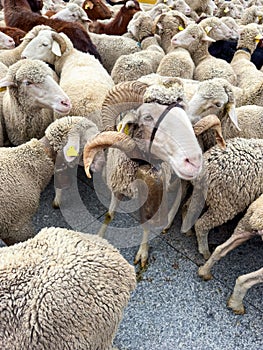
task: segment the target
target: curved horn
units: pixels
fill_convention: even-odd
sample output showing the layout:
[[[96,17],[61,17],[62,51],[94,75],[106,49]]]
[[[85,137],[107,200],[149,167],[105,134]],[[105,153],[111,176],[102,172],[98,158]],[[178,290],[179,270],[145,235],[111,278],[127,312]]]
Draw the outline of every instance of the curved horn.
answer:
[[[102,120],[103,130],[114,130],[117,116],[122,112],[139,107],[143,102],[143,96],[148,85],[144,83],[136,81],[129,81],[127,82],[119,83],[110,90],[106,96],[103,103],[101,113]]]
[[[123,133],[121,133],[114,131],[105,131],[95,136],[92,140],[87,142],[84,148],[83,157],[83,161],[85,170],[87,177],[91,178],[90,171],[90,166],[97,152],[109,147],[117,148],[125,152],[126,154],[131,155],[132,153],[132,157],[140,157],[140,153],[138,149],[135,141],[127,135]]]
[[[196,136],[200,135],[201,134],[205,131],[209,129],[213,129],[215,132],[215,137],[216,141],[220,148],[224,149],[226,148],[226,144],[222,134],[221,123],[219,119],[216,115],[209,115],[199,120],[193,127]]]
[[[60,47],[61,52],[62,54],[66,51],[67,47],[67,45],[64,39],[64,37],[63,39],[61,35],[60,37],[60,34],[56,32],[52,32],[51,35],[54,40],[57,41]]]

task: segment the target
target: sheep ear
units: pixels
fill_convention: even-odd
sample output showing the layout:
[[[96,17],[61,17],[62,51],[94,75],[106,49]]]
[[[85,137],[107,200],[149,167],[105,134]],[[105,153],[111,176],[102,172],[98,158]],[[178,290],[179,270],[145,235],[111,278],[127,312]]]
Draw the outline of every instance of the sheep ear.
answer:
[[[204,34],[202,38],[202,41],[212,42],[216,42],[216,40],[212,39],[212,38],[205,34]]]
[[[238,121],[237,116],[235,110],[235,105],[232,103],[228,103],[227,108],[226,106],[228,114],[231,120],[238,130],[240,131],[240,129],[238,125]]]
[[[16,85],[13,81],[9,80],[8,79],[6,76],[4,79],[3,77],[0,81],[0,92],[5,91],[8,86],[16,86]]]
[[[63,150],[64,156],[67,162],[72,162],[75,158],[79,156],[80,146],[80,136],[77,134],[73,134],[75,135],[69,135],[67,144],[64,146]]]
[[[60,46],[56,40],[53,40],[52,47],[51,51],[53,51],[51,52],[55,54],[55,55],[60,57],[61,55],[61,53]]]

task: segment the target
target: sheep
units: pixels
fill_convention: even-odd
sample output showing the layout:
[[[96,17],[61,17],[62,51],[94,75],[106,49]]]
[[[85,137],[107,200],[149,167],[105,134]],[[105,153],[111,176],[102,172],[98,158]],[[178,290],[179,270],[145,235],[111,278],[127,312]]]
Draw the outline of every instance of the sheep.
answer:
[[[106,182],[112,193],[112,198],[108,213],[99,234],[103,236],[109,223],[113,218],[115,210],[122,196],[135,197],[143,194],[133,182],[137,177],[148,181],[150,195],[145,205],[140,209],[142,217],[143,235],[141,244],[135,258],[135,263],[141,262],[142,267],[146,264],[148,253],[147,237],[151,228],[166,225],[165,203],[162,199],[162,193],[165,198],[165,191],[163,187],[163,180],[168,176],[163,164],[156,172],[151,165],[150,154],[155,158],[167,162],[180,178],[189,179],[196,176],[201,171],[202,153],[195,137],[189,120],[183,109],[175,106],[162,120],[160,126],[157,121],[161,115],[163,116],[168,105],[178,104],[182,103],[183,92],[181,83],[178,79],[169,77],[159,84],[148,85],[137,81],[120,83],[111,89],[106,97],[102,108],[103,132],[96,138],[87,143],[84,150],[83,161],[87,176],[90,176],[89,169],[93,157],[94,147],[96,152],[103,147],[119,147],[122,151],[115,149],[109,150],[106,163]],[[123,119],[119,125],[120,133],[108,130],[114,130],[116,117],[121,113],[132,109]],[[146,160],[149,164],[141,168],[136,159]],[[151,136],[154,125],[160,131]],[[158,209],[163,213],[159,216],[152,216]],[[133,137],[131,138],[123,133],[124,131]],[[149,144],[150,138],[154,141]],[[130,146],[131,152],[127,151]],[[127,152],[128,156],[122,152]],[[185,157],[190,157],[185,161]]]
[[[136,278],[134,268],[122,256],[119,251],[105,240],[91,234],[85,234],[58,227],[45,227],[33,238],[10,247],[1,248],[0,308],[2,316],[1,322],[0,343],[0,348],[13,350],[24,349],[48,349],[52,350],[79,349],[94,350],[98,349],[113,350],[112,343],[123,314],[123,309],[127,306],[131,292],[136,288]]]
[[[204,30],[197,24],[189,24],[186,29],[176,34],[171,40],[172,44],[176,47],[183,47],[187,49],[190,53],[195,64],[194,79],[202,81],[216,77],[220,77],[224,78],[234,85],[236,84],[236,76],[234,71],[232,67],[226,62],[224,60],[218,59],[210,55],[208,51],[208,42],[214,42],[214,39],[208,37]]]
[[[65,8],[60,10],[50,17],[52,19],[58,19],[70,22],[77,22],[81,23],[87,30],[87,22],[91,22],[87,15],[85,11],[79,5],[72,3],[68,3],[65,7]]]
[[[45,136],[39,140],[33,139],[19,146],[13,147],[5,147],[1,148],[0,157],[0,172],[1,192],[0,201],[2,210],[0,216],[1,227],[0,230],[0,238],[8,245],[23,241],[34,236],[34,230],[32,224],[32,218],[38,208],[41,193],[50,181],[54,173],[56,157],[63,157],[69,162],[74,163],[74,157],[67,157],[67,152],[70,147],[74,147],[76,154],[80,154],[86,141],[90,136],[98,134],[98,130],[94,123],[82,117],[64,117],[55,121],[49,125],[45,132]]]
[[[128,37],[115,35],[100,34],[92,33],[90,31],[90,36],[98,51],[101,57],[102,64],[108,72],[110,74],[115,63],[120,56],[125,55],[129,52],[130,54],[141,51],[141,48],[136,41]]]
[[[0,49],[11,49],[15,47],[15,43],[12,37],[4,33],[5,32],[1,30],[1,26],[0,28]]]
[[[32,138],[39,138],[43,136],[46,128],[54,120],[53,113],[56,112],[63,115],[69,113],[71,106],[68,96],[63,91],[59,85],[53,80],[53,72],[46,64],[41,61],[25,60],[20,60],[9,68],[4,78],[0,80],[0,85],[1,89],[8,88],[3,97],[3,119],[8,138],[11,143],[16,146],[28,141]]]
[[[81,51],[90,53],[100,60],[100,57],[86,30],[81,24],[77,23],[68,22],[56,19],[50,19],[33,12],[35,7],[39,8],[39,2],[36,0],[4,0],[4,8],[5,22],[7,26],[17,27],[27,32],[31,30],[34,27],[42,24],[50,26],[58,32],[62,32],[66,34],[72,41],[75,48]]]
[[[100,109],[108,91],[114,84],[112,79],[106,70],[98,60],[93,56],[87,53],[80,52],[74,48],[69,38],[63,33],[57,33],[50,30],[42,30],[27,46],[22,53],[22,58],[40,59],[50,64],[54,65],[56,73],[60,76],[60,85],[63,90],[69,97],[72,105],[71,114],[83,116],[89,118],[93,121],[100,127]],[[52,50],[55,44],[56,51]]]
[[[157,41],[155,37],[149,37],[142,40],[141,46],[143,50],[132,54],[124,55],[120,56],[117,60],[111,72],[111,76],[115,84],[126,81],[136,80],[142,76],[148,74],[152,73],[156,71],[161,61],[165,55],[163,49],[159,46]]]
[[[211,229],[221,225],[232,219],[239,213],[243,211],[255,200],[263,193],[263,139],[255,139],[233,138],[226,141],[226,149],[222,150],[218,146],[214,146],[204,153],[204,171],[193,183],[194,186],[190,208],[186,217],[183,222],[182,231],[186,231],[193,223],[196,210],[200,205],[200,200],[205,194],[205,201],[206,207],[204,212],[194,225],[198,243],[198,249],[205,259],[209,259],[210,255],[208,244],[208,234]]]
[[[82,7],[86,13],[89,19],[93,21],[99,19],[103,20],[105,19],[109,19],[112,17],[112,13],[109,7],[101,0],[84,0],[80,6],[82,6]]]
[[[219,5],[216,14],[216,16],[220,18],[225,16],[229,17],[233,17],[235,19],[241,19],[243,13],[243,9],[244,10],[242,6],[236,4],[232,4],[232,3],[228,1],[224,1],[223,3]]]
[[[251,86],[254,86],[259,83],[263,82],[263,76],[261,72],[257,70],[255,66],[250,60],[252,54],[256,48],[259,41],[263,38],[260,27],[254,23],[250,23],[243,28],[240,34],[240,37],[237,45],[237,49],[231,62],[231,65],[237,77],[237,86],[243,89],[247,90],[251,90]]]
[[[188,20],[183,17],[178,11],[172,11],[165,14],[159,16],[158,20],[156,20],[156,32],[160,35],[161,41],[161,45],[164,50],[166,54],[158,66],[157,73],[164,76],[174,76],[183,78],[188,79],[192,79],[194,70],[194,64],[192,59],[189,53],[186,49],[182,48],[171,48],[171,39],[174,35],[187,26]]]
[[[155,19],[160,15],[167,12],[171,11],[171,9],[166,4],[162,3],[154,5],[151,9],[150,9],[146,11],[153,19]]]
[[[158,0],[155,5],[164,3],[165,5],[169,6],[172,10],[176,10],[182,13],[187,16],[188,15],[190,15],[191,11],[192,11],[189,5],[183,0]]]
[[[225,242],[217,247],[209,259],[204,265],[199,267],[198,272],[199,276],[205,280],[209,280],[212,278],[211,269],[215,263],[239,245],[256,235],[260,235],[263,240],[263,195],[262,195],[252,203],[247,210],[244,216],[239,222],[230,238]],[[258,283],[262,283],[263,270],[262,268],[254,272],[239,276],[237,280],[232,294],[228,302],[228,306],[237,314],[245,314],[245,309],[243,304],[243,300],[249,288]]]
[[[221,40],[231,40],[229,39],[235,40],[237,37],[237,32],[236,32],[232,30],[220,19],[214,16],[203,19],[199,24],[200,27],[203,28],[207,35],[216,41]]]
[[[88,31],[100,34],[117,35],[121,35],[127,32],[127,26],[129,22],[135,13],[142,10],[141,9],[139,3],[137,0],[128,0],[120,9],[113,19],[109,22],[108,23],[104,23],[97,21],[95,21],[89,24]]]
[[[198,19],[198,15],[199,16],[203,13],[205,13],[209,8],[210,10],[210,0],[185,0],[185,2],[189,5],[192,10],[191,12],[191,16],[194,20]]]
[[[26,32],[18,28],[8,27],[0,27],[0,32],[1,32],[9,36],[13,39],[14,43],[14,46],[17,46],[21,44],[21,40],[25,37],[26,33]]]
[[[254,5],[245,9],[243,13],[241,18],[238,23],[241,25],[246,25],[250,23],[256,23],[260,24],[262,19],[263,13],[263,9],[255,5]]]

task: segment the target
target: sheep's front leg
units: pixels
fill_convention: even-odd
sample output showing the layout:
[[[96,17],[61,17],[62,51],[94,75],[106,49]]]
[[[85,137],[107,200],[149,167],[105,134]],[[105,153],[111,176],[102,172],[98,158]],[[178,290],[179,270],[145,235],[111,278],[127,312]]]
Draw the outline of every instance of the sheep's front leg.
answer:
[[[216,262],[218,261],[232,250],[247,240],[254,236],[254,234],[249,232],[240,231],[235,233],[227,240],[227,241],[217,247],[209,259],[204,265],[200,267],[197,274],[205,280],[209,280],[213,277],[211,273],[211,269]]]
[[[138,251],[135,258],[134,263],[135,264],[139,263],[140,260],[141,262],[141,267],[143,267],[146,265],[148,257],[149,246],[148,244],[149,232],[150,232],[149,230],[144,228],[142,240]]]
[[[245,313],[245,309],[243,304],[243,300],[248,290],[249,289],[256,284],[261,283],[263,283],[263,268],[262,268],[258,270],[238,277],[232,294],[229,299],[227,305],[237,314],[243,314]]]
[[[114,218],[114,214],[117,208],[122,197],[120,194],[116,194],[112,193],[111,198],[109,209],[105,216],[104,221],[99,231],[98,230],[98,234],[100,237],[104,237],[106,231],[108,226],[113,219]]]

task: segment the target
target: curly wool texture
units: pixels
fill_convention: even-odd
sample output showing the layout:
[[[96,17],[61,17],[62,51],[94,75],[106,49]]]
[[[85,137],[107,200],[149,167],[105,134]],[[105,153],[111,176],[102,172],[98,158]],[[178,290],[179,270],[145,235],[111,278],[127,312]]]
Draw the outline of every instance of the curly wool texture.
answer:
[[[162,84],[156,85],[152,85],[147,88],[144,94],[143,99],[145,103],[155,102],[166,105],[176,102],[179,100],[183,100],[184,96],[184,93],[183,86],[179,81],[175,82],[172,78],[170,79],[164,80]]]
[[[198,188],[199,180],[206,179],[205,185],[207,188],[206,203],[207,209],[201,217],[197,221],[195,225],[196,234],[200,241],[207,241],[207,237],[209,230],[224,223],[232,219],[239,213],[243,211],[255,200],[263,193],[263,139],[251,139],[235,138],[226,141],[227,146],[226,150],[222,150],[218,146],[214,146],[204,154],[204,172],[194,184]],[[199,243],[199,251],[204,252],[201,247],[201,251]]]
[[[94,135],[98,132],[97,126],[91,121],[85,118],[77,116],[66,116],[55,121],[46,129],[45,134],[50,144],[53,148],[55,152],[61,151],[66,143],[70,134],[75,134],[79,135],[80,139],[80,147],[82,150],[88,138]]]
[[[250,205],[245,215],[240,221],[237,226],[235,230],[235,232],[241,232],[245,231],[249,232],[256,231],[262,231],[263,229],[263,195],[262,195]]]
[[[127,305],[131,291],[136,287],[135,269],[126,261],[116,249],[105,240],[96,236],[59,228],[43,228],[34,238],[11,247],[1,249],[0,278],[0,312],[1,316],[0,331],[0,349],[18,350],[22,349],[57,350],[74,349],[83,350],[112,349],[112,342],[116,331],[122,317],[123,309]]]
[[[0,238],[7,244],[13,244],[17,242],[26,240],[34,235],[32,223],[32,218],[38,207],[40,198],[40,194],[49,182],[54,172],[54,165],[52,161],[45,153],[42,145],[37,139],[33,139],[27,143],[17,147],[7,148],[1,148],[0,157],[0,205],[2,209],[0,215],[1,228],[0,229]]]

